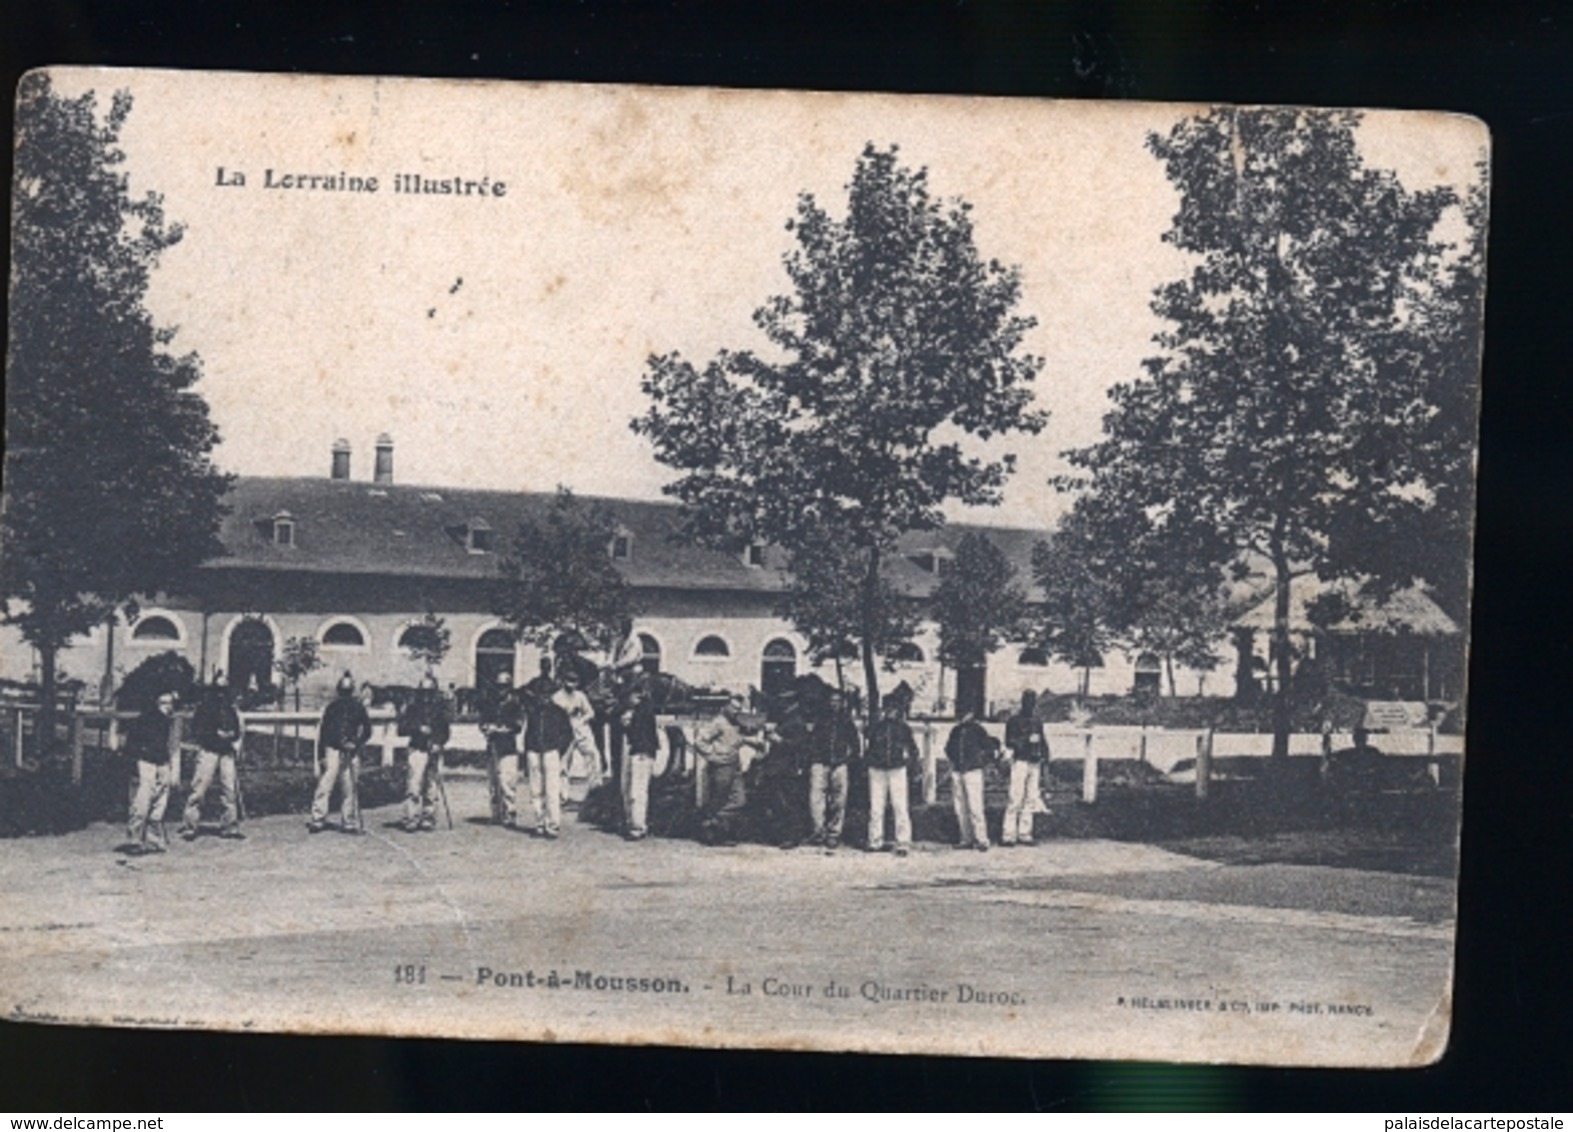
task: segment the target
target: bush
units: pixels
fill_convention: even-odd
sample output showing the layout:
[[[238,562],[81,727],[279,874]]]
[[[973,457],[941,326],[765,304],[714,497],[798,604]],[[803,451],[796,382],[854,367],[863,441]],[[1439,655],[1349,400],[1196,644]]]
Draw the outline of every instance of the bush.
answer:
[[[190,662],[173,651],[166,651],[147,658],[127,675],[115,695],[116,706],[122,711],[143,712],[153,707],[159,695],[172,692],[185,702],[189,702],[195,690],[196,673]]]

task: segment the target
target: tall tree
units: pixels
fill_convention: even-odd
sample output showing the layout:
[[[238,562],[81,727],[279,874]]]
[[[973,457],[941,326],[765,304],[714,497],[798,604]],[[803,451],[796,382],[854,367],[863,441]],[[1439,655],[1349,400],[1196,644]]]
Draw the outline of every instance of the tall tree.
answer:
[[[69,99],[56,93],[46,72],[26,75],[18,92],[6,412],[6,502],[0,529],[5,616],[40,653],[43,692],[40,734],[51,738],[58,652],[139,595],[180,589],[200,561],[222,551],[217,535],[229,482],[209,461],[218,437],[204,401],[193,389],[201,374],[198,357],[170,352],[174,329],[156,327],[144,304],[151,274],[163,252],[181,240],[182,228],[165,220],[159,194],[131,198],[118,138],[132,107],[130,95],[120,91],[101,120],[93,92]]]
[[[887,660],[918,631],[918,608],[885,575],[876,576],[873,616],[865,619],[863,584],[867,576],[867,550],[855,547],[847,537],[821,528],[805,532],[788,560],[788,585],[777,612],[806,637],[811,658],[816,664],[833,659],[841,683],[843,659],[860,656],[866,624],[874,628],[869,643],[874,654]]]
[[[1088,537],[1073,512],[1065,521],[1052,541],[1039,541],[1033,548],[1032,560],[1034,577],[1044,594],[1038,609],[1039,622],[1037,636],[1049,654],[1082,671],[1079,694],[1084,699],[1089,693],[1090,669],[1102,666],[1104,654],[1117,645],[1116,589],[1103,545]]]
[[[1001,550],[985,535],[974,531],[964,536],[957,545],[951,567],[942,577],[931,599],[932,615],[939,628],[941,663],[958,670],[983,667],[989,655],[1008,641],[1022,637],[1028,612],[1027,596],[1018,583],[1015,568]]]
[[[1304,571],[1329,577],[1370,564],[1355,533],[1410,527],[1437,504],[1440,473],[1468,459],[1473,429],[1434,430],[1438,391],[1418,360],[1438,333],[1434,312],[1453,279],[1438,222],[1458,197],[1447,187],[1412,193],[1390,172],[1365,167],[1355,140],[1361,115],[1347,111],[1221,108],[1186,120],[1147,143],[1180,193],[1181,207],[1164,239],[1196,259],[1189,276],[1158,288],[1152,309],[1170,325],[1155,338],[1161,352],[1145,362],[1145,378],[1113,388],[1103,442],[1070,454],[1103,507],[1139,518],[1159,540],[1225,548],[1208,564],[1222,582],[1225,569],[1247,557],[1265,563],[1275,591],[1274,660],[1277,670],[1273,755],[1287,757],[1291,706],[1290,581]],[[1455,395],[1472,404],[1473,381]]]
[[[615,639],[624,620],[632,615],[632,601],[626,581],[613,564],[610,548],[619,528],[615,516],[604,504],[582,500],[561,486],[542,519],[522,521],[510,555],[499,561],[499,580],[494,592],[494,611],[509,623],[519,639],[549,649],[561,634],[577,634],[594,647],[605,648]]]
[[[632,427],[652,441],[657,458],[682,474],[666,490],[686,504],[691,538],[733,547],[756,537],[794,551],[821,529],[836,530],[862,555],[858,637],[871,713],[879,710],[876,671],[882,565],[902,532],[940,526],[944,503],[995,504],[1015,462],[1011,455],[985,456],[963,444],[1042,428],[1046,415],[1028,409],[1041,359],[1019,351],[1033,320],[1015,313],[1020,294],[1019,271],[979,256],[967,203],[932,198],[925,170],[901,166],[896,151],[867,146],[856,163],[845,218],[834,218],[806,193],[788,226],[797,243],[783,258],[793,291],[770,299],[753,318],[775,349],[769,357],[725,350],[700,370],[675,353],[650,357],[642,384],[653,405]]]

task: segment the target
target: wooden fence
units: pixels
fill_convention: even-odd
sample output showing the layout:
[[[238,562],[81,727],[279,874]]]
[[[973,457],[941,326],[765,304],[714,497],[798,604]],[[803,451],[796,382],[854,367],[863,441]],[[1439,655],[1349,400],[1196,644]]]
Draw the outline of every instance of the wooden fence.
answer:
[[[1209,729],[1171,729],[1130,726],[1084,727],[1047,725],[1051,761],[1074,759],[1081,761],[1081,799],[1089,804],[1097,801],[1101,766],[1115,760],[1132,760],[1173,778],[1193,774],[1196,796],[1207,798],[1218,759],[1269,758],[1271,734],[1220,732]],[[64,706],[57,712],[57,741],[62,727],[69,745],[72,781],[79,785],[90,733],[97,731],[97,748],[119,750],[121,726],[137,714],[109,709]],[[1440,734],[1434,728],[1387,731],[1373,738],[1385,755],[1420,761],[1435,782],[1440,780],[1440,760],[1463,754],[1462,736]],[[312,742],[314,771],[321,768],[316,739],[320,712],[267,711],[240,713],[245,736],[272,733],[278,747],[287,728]],[[922,799],[934,804],[938,791],[938,764],[954,722],[942,720],[915,720],[911,726],[920,751]],[[9,725],[15,765],[24,766],[29,744],[36,750],[38,704],[14,701],[0,705],[0,715]],[[1290,757],[1325,757],[1332,751],[1353,743],[1349,733],[1297,733],[1290,735]],[[381,766],[392,765],[398,744],[396,713],[390,707],[371,710],[372,744],[379,748]],[[690,717],[663,718],[662,734],[682,733],[689,746],[700,720]],[[189,725],[190,713],[179,712],[171,731],[171,753],[177,758]],[[995,739],[1003,738],[1003,723],[985,723],[984,727]],[[1182,768],[1188,759],[1195,771]]]

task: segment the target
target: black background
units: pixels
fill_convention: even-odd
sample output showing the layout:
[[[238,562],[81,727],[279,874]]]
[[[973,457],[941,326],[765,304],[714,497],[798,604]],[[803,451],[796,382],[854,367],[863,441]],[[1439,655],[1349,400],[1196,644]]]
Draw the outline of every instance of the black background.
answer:
[[[0,1109],[155,1111],[324,1108],[995,1108],[1061,1110],[1137,1108],[1447,1110],[1569,1109],[1573,1091],[1568,922],[1572,668],[1563,594],[1572,583],[1573,464],[1566,374],[1570,326],[1568,206],[1573,170],[1573,5],[1420,3],[975,3],[723,5],[685,2],[555,4],[386,2],[136,4],[74,0],[0,0],[7,103],[24,69],[63,63],[344,73],[1453,109],[1481,116],[1493,130],[1494,172],[1464,843],[1453,1042],[1444,1061],[1426,1070],[1359,1073],[1126,1064],[906,1058],[85,1030],[0,1023]]]

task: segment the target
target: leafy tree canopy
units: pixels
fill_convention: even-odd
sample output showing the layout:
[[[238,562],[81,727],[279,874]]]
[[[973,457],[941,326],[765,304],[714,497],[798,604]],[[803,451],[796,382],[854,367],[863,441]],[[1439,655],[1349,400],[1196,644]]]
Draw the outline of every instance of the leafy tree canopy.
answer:
[[[561,486],[542,520],[524,520],[515,538],[512,553],[499,563],[499,581],[494,592],[494,611],[508,622],[519,638],[543,648],[550,646],[559,634],[577,633],[596,648],[608,648],[634,610],[627,583],[613,564],[609,551],[618,529],[616,518],[603,503],[583,501]]]
[[[989,655],[1008,641],[1022,637],[1028,610],[1026,595],[1018,583],[1014,566],[986,535],[976,532],[965,535],[957,546],[951,569],[943,576],[932,598],[932,612],[940,632],[940,656],[943,663],[955,668],[983,666]]]
[[[400,641],[405,652],[414,660],[422,664],[428,674],[441,665],[451,648],[451,631],[447,628],[445,620],[429,608],[422,619],[409,627],[401,634]]]
[[[158,194],[131,198],[118,138],[132,107],[129,94],[117,93],[102,119],[92,92],[70,100],[55,93],[46,72],[25,76],[18,93],[6,413],[6,500],[1,568],[6,616],[41,653],[46,686],[53,681],[55,652],[135,596],[177,588],[199,562],[222,551],[216,535],[230,479],[216,471],[208,458],[219,437],[194,386],[201,373],[197,356],[170,352],[174,329],[155,326],[144,305],[149,278],[162,253],[181,239],[181,227],[166,221]]]
[[[652,405],[632,426],[680,476],[666,490],[687,505],[691,538],[734,546],[756,537],[793,550],[831,529],[865,554],[859,632],[870,710],[877,710],[874,663],[877,651],[880,562],[902,532],[939,526],[944,503],[995,504],[1015,461],[1008,453],[992,458],[969,451],[963,442],[1042,429],[1046,415],[1028,408],[1041,360],[1019,349],[1034,320],[1015,313],[1021,295],[1018,270],[980,257],[967,203],[933,199],[925,170],[901,166],[895,150],[867,146],[856,163],[844,218],[833,217],[806,193],[788,227],[797,242],[783,260],[793,291],[770,299],[753,316],[774,352],[723,351],[701,369],[675,353],[650,357],[642,385]]]
[[[862,634],[868,551],[854,547],[849,539],[822,529],[805,533],[788,562],[788,586],[777,612],[806,637],[811,658],[816,663],[857,657]],[[918,608],[881,574],[875,582],[872,650],[876,656],[891,660],[898,648],[911,640],[919,624]]]
[[[1474,350],[1449,369],[1444,392],[1430,361],[1457,354],[1461,343],[1443,313],[1468,305],[1479,263],[1440,237],[1440,220],[1459,200],[1447,187],[1411,193],[1389,172],[1365,167],[1356,142],[1359,113],[1281,108],[1222,109],[1185,120],[1148,144],[1180,194],[1180,208],[1164,238],[1195,258],[1189,276],[1158,288],[1152,308],[1166,323],[1143,379],[1113,387],[1103,442],[1071,454],[1107,522],[1090,525],[1094,539],[1138,535],[1158,546],[1189,546],[1221,583],[1226,569],[1249,558],[1267,563],[1280,602],[1276,638],[1280,689],[1290,687],[1287,606],[1290,579],[1312,569],[1326,578],[1383,563],[1407,570],[1417,559],[1394,551],[1395,535],[1454,524],[1471,488],[1458,482],[1473,452]],[[1274,753],[1287,752],[1288,697],[1281,698]],[[1467,558],[1467,544],[1455,543],[1445,553]]]

